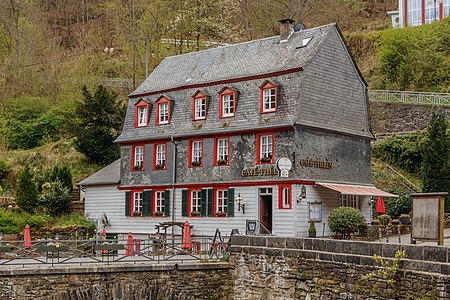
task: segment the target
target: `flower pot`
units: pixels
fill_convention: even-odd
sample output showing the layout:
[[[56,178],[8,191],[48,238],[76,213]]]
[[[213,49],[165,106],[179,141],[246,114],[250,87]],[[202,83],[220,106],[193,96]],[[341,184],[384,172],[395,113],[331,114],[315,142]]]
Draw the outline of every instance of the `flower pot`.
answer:
[[[311,238],[315,238],[316,236],[316,232],[308,232],[308,236]]]
[[[410,223],[410,216],[406,214],[405,215],[401,215],[399,219],[400,223],[404,225],[409,225]]]

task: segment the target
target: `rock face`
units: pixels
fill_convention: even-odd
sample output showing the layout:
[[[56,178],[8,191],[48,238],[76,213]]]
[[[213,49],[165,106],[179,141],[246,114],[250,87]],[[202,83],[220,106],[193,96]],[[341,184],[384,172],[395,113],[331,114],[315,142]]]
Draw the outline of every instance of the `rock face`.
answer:
[[[371,122],[371,129],[374,134],[381,133],[390,133],[414,131],[426,129],[428,123],[431,117],[433,106],[429,105],[397,104],[395,103],[370,102],[369,106]],[[443,106],[447,114],[449,121],[450,121],[450,106]]]

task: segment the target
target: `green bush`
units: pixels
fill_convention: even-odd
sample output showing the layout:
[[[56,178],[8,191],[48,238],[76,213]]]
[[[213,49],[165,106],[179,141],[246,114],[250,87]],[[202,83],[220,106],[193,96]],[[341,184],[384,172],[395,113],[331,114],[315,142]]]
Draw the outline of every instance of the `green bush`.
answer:
[[[35,208],[39,205],[37,200],[38,192],[37,186],[33,179],[33,175],[28,165],[27,165],[19,174],[16,192],[16,202],[18,206],[22,209],[27,212],[33,212]]]
[[[360,210],[350,207],[339,207],[332,210],[328,219],[329,226],[332,231],[345,235],[349,238],[351,233],[357,232],[365,227],[366,221],[363,216]]]
[[[42,200],[43,205],[46,209],[52,216],[56,216],[61,215],[69,209],[70,205],[70,197],[69,188],[65,187],[59,180],[49,183],[45,183],[43,187]]]
[[[0,160],[0,180],[4,178],[6,176],[10,169],[10,166],[6,161]]]
[[[62,166],[55,165],[57,166],[54,166],[50,175],[49,178],[52,182],[59,181],[63,184],[64,187],[68,188],[70,194],[73,190],[72,175],[70,170],[68,166]]]

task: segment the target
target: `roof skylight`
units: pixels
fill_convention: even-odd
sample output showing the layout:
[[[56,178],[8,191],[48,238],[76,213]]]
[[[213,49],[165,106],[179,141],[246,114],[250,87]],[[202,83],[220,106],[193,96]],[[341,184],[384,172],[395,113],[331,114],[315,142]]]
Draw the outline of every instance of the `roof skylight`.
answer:
[[[296,48],[298,49],[299,48],[305,47],[309,44],[313,37],[312,35],[311,37],[303,38],[302,40]]]

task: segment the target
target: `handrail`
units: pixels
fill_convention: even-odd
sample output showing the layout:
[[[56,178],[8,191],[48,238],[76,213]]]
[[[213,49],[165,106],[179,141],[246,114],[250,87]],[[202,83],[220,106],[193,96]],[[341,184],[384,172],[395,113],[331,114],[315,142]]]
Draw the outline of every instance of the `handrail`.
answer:
[[[414,188],[415,189],[410,188],[409,186],[404,183],[402,184],[411,192],[420,192],[420,188],[418,187],[409,180],[404,176],[393,168],[387,164],[385,164],[387,173],[391,172],[395,174],[395,175],[399,177],[408,184]]]
[[[368,90],[369,101],[378,102],[401,103],[419,104],[438,105],[450,105],[450,93],[419,92],[398,91],[390,90]]]

